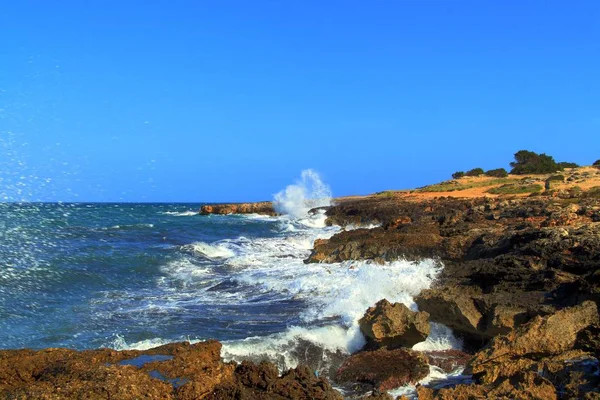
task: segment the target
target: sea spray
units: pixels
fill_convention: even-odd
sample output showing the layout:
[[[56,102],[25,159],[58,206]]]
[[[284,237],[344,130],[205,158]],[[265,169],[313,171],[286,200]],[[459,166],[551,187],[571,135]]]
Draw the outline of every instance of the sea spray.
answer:
[[[306,217],[309,210],[313,208],[331,205],[331,191],[328,185],[323,182],[317,172],[311,169],[307,169],[302,171],[300,180],[294,184],[288,186],[274,196],[274,206],[277,212],[298,219]]]

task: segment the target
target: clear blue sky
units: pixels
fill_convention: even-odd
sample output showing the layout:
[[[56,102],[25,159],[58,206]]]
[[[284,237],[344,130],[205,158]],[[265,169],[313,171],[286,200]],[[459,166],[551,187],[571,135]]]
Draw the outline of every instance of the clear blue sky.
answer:
[[[4,1],[0,13],[0,195],[9,199],[103,201],[237,201],[266,199],[296,179],[304,168],[319,170],[336,195],[359,194],[389,189],[414,187],[449,178],[452,172],[463,169],[508,167],[514,152],[523,149],[549,153],[558,160],[589,164],[600,157],[600,1],[588,1],[264,1],[24,1]]]

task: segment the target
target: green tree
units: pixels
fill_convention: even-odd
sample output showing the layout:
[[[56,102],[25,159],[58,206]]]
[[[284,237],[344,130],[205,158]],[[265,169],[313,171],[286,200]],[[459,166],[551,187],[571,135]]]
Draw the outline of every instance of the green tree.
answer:
[[[484,174],[484,170],[481,168],[475,168],[467,172],[466,173],[465,175],[468,176],[478,176]]]
[[[515,174],[519,175],[526,174],[543,174],[556,172],[560,168],[553,158],[543,153],[539,154],[525,150],[521,150],[514,154],[515,161],[510,163],[511,168],[512,166],[511,174]]]
[[[485,172],[485,174],[486,176],[503,178],[508,176],[508,175],[507,171],[503,168],[499,168],[497,169],[489,170]]]

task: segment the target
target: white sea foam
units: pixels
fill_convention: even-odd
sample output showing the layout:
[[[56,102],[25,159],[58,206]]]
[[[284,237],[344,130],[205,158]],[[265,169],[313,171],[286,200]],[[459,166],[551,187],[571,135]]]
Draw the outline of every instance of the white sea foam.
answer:
[[[162,212],[159,214],[174,216],[182,217],[185,216],[194,216],[199,214],[198,211],[189,210],[189,211],[178,212],[176,211],[170,211]]]
[[[312,203],[306,199],[324,200],[325,187],[313,171],[304,171],[302,182],[290,186],[276,196],[278,206],[288,214],[277,217],[247,216],[243,218],[276,220],[279,233],[274,237],[251,238],[242,236],[210,243],[198,242],[179,247],[185,256],[163,267],[164,279],[175,279],[184,286],[198,288],[193,294],[176,290],[169,292],[169,300],[178,304],[242,304],[288,300],[297,301],[304,306],[297,325],[276,334],[223,342],[222,356],[227,360],[268,359],[274,362],[283,370],[303,363],[322,373],[330,373],[344,355],[357,351],[364,346],[365,342],[357,322],[368,308],[384,297],[392,302],[401,302],[414,310],[418,309],[413,298],[422,290],[429,287],[443,267],[440,263],[429,259],[415,262],[400,260],[381,265],[367,261],[349,261],[331,264],[302,262],[309,256],[315,239],[328,238],[340,231],[340,227],[325,227],[325,214],[321,211],[309,215],[308,211],[318,203]],[[429,339],[414,346],[415,350],[438,350],[462,347],[462,343],[454,337],[447,327],[433,323]],[[144,349],[167,343],[158,338],[128,344],[118,336],[112,347]],[[432,369],[429,380],[447,377],[437,369]],[[221,276],[202,262],[212,263],[225,272]],[[214,287],[223,283],[231,284],[232,290],[219,290],[215,292]],[[414,386],[397,389],[397,393],[414,393]],[[312,185],[317,189],[306,189]]]
[[[181,250],[212,258],[226,258],[235,256],[235,252],[228,248],[223,244],[210,244],[203,242],[196,242],[191,244],[181,246]]]
[[[316,207],[329,206],[331,203],[331,189],[321,179],[318,173],[311,169],[307,169],[302,171],[300,180],[294,184],[288,186],[274,196],[274,205],[277,212],[287,215],[297,219],[305,218],[309,210]]]

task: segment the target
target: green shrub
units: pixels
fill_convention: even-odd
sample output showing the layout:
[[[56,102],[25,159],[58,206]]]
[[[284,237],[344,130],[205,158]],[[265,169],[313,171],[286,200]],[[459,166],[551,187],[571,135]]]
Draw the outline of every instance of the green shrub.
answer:
[[[508,175],[507,171],[503,168],[499,168],[497,169],[489,170],[485,172],[485,174],[486,176],[503,178],[508,176]]]
[[[465,175],[470,177],[479,176],[483,174],[484,174],[484,170],[481,168],[475,168],[473,169],[468,171]]]
[[[600,186],[596,186],[589,189],[589,190],[585,192],[585,197],[594,198],[600,198]]]
[[[599,166],[600,168],[600,159],[598,160],[596,160],[593,164],[593,166]]]
[[[514,184],[507,184],[502,186],[489,189],[487,192],[491,194],[515,194],[536,193],[542,191],[542,186],[538,184],[530,184],[526,185]]]
[[[525,150],[521,150],[514,154],[515,161],[510,163],[511,167],[512,167],[511,174],[523,175],[524,174],[541,174],[552,173],[560,170],[560,168],[553,158],[543,153],[541,154]]]
[[[578,164],[570,162],[561,162],[557,164],[560,170],[564,170],[566,168],[576,168],[580,167]]]
[[[560,175],[560,174],[558,175],[554,175],[549,177],[546,181],[559,181],[564,182],[565,178],[564,175]]]
[[[453,179],[457,179],[461,178],[466,174],[462,171],[458,171],[454,173],[453,172],[452,177]]]

